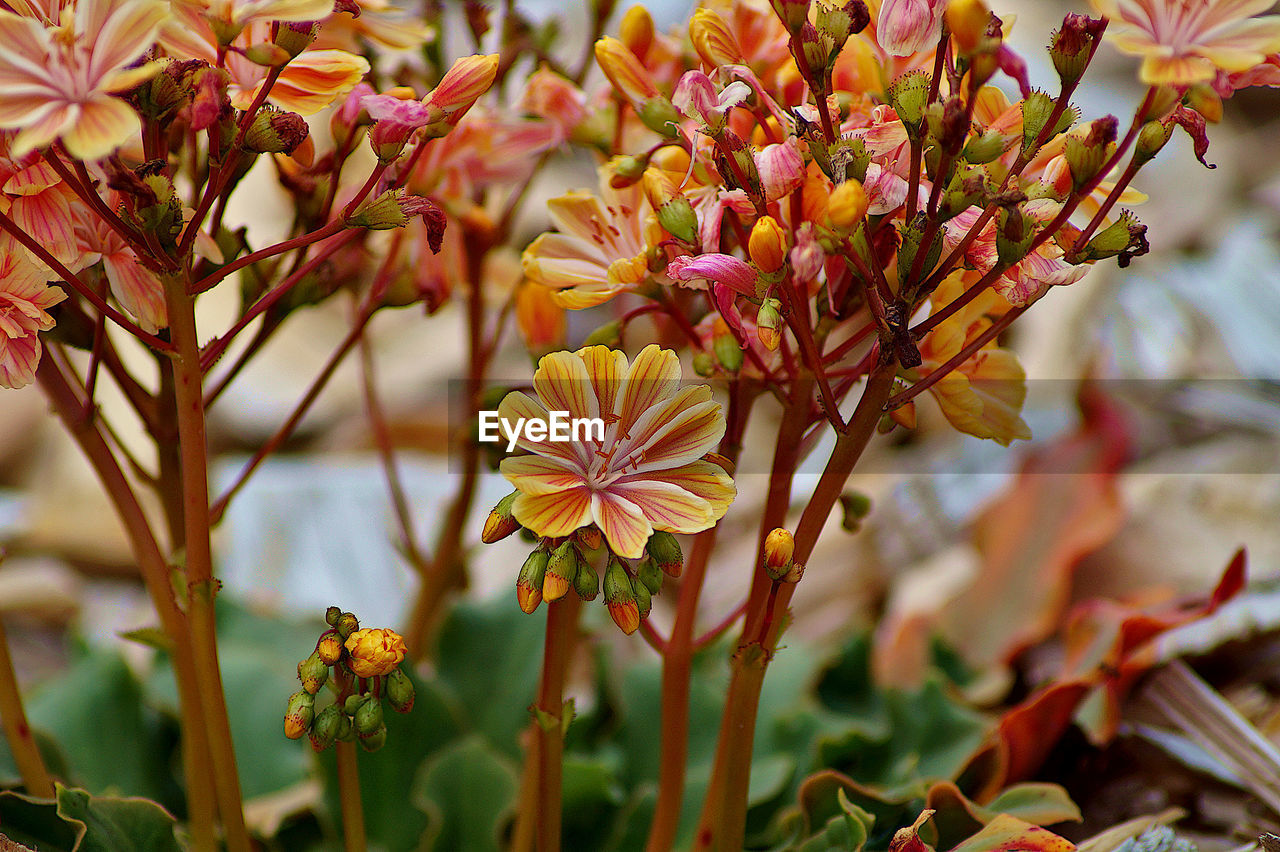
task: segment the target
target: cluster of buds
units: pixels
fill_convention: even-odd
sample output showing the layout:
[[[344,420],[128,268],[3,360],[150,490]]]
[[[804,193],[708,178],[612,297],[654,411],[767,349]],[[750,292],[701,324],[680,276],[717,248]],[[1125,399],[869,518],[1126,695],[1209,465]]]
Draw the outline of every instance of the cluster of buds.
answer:
[[[668,531],[653,531],[641,559],[624,559],[611,551],[599,529],[592,525],[576,530],[570,537],[542,537],[520,569],[516,582],[517,601],[524,613],[533,613],[544,600],[551,604],[572,592],[584,601],[592,601],[600,594],[602,572],[604,601],[612,619],[625,634],[633,634],[651,611],[652,597],[659,593],[665,576],[679,577],[683,569],[683,554],[679,541]],[[495,543],[522,528],[511,509],[519,492],[512,492],[490,512],[481,537],[485,543]]]
[[[365,751],[377,751],[385,745],[387,733],[383,711],[384,699],[396,712],[407,713],[412,709],[415,697],[413,683],[399,667],[407,653],[404,641],[396,632],[386,628],[361,628],[355,615],[334,606],[325,611],[329,628],[318,639],[313,653],[298,664],[298,675],[303,688],[290,697],[284,720],[285,735],[292,740],[308,735],[313,748],[319,753],[337,741],[358,742]],[[318,711],[315,706],[316,696],[327,684],[334,693],[335,700]]]
[[[795,542],[791,532],[783,528],[776,528],[770,532],[766,538],[763,549],[763,566],[766,574],[771,580],[781,583],[798,583],[804,572],[804,566],[794,561]]]

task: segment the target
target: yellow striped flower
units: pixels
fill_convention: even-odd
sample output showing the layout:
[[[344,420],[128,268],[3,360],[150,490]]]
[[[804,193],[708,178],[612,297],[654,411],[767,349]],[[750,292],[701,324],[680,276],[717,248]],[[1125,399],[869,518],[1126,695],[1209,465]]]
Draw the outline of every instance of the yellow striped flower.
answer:
[[[626,558],[640,558],[652,532],[692,533],[711,528],[725,513],[737,493],[732,480],[721,467],[703,458],[717,446],[726,428],[724,415],[706,385],[681,385],[680,361],[675,353],[650,344],[630,364],[624,353],[600,345],[543,356],[533,379],[537,400],[519,391],[509,394],[498,407],[501,419],[550,422],[550,412],[567,412],[571,419],[599,418],[606,424],[602,438],[573,441],[531,441],[521,436],[517,444],[529,454],[504,459],[500,470],[520,493],[512,507],[515,519],[540,536],[561,537],[594,523],[604,535],[612,552]]]

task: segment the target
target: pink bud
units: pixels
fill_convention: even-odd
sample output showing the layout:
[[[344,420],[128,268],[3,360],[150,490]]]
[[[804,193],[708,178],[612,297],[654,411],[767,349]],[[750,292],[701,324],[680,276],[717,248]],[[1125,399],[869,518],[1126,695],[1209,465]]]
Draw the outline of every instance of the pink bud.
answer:
[[[786,142],[768,145],[755,154],[754,158],[767,201],[775,201],[789,194],[801,185],[805,178],[804,163],[796,147],[794,138],[789,138]]]
[[[449,124],[456,125],[458,121],[492,85],[496,76],[499,62],[499,54],[466,56],[456,61],[437,86],[423,102],[426,106],[438,109],[446,115]]]

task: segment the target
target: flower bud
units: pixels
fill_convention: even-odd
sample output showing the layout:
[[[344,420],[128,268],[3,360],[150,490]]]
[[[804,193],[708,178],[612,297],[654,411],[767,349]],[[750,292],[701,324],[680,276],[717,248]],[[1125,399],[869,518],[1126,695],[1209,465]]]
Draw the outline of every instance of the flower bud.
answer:
[[[998,131],[989,130],[979,136],[970,137],[963,148],[962,155],[968,163],[976,165],[986,164],[994,160],[1002,154],[1006,147],[1006,140]]]
[[[827,218],[833,228],[844,233],[851,233],[862,220],[866,213],[869,203],[865,190],[859,181],[851,179],[842,183],[832,192],[828,201]]]
[[[422,102],[427,108],[439,111],[444,117],[445,128],[426,128],[429,135],[443,136],[448,128],[456,125],[475,103],[492,85],[496,77],[500,58],[498,53],[484,55],[472,55],[457,59],[436,86]]]
[[[289,59],[296,58],[314,42],[320,29],[320,21],[304,21],[296,22],[274,21],[272,25],[272,38],[273,44],[281,48]]]
[[[1139,133],[1135,146],[1133,157],[1135,164],[1143,164],[1153,158],[1167,143],[1171,137],[1175,125],[1171,122],[1167,123],[1160,121],[1149,121],[1143,125]]]
[[[338,606],[330,606],[326,609],[325,620],[330,627],[335,627],[343,611]]]
[[[631,583],[639,620],[643,621],[649,616],[652,606],[652,594],[646,585],[634,576],[630,581]]]
[[[1071,133],[1066,136],[1064,155],[1070,170],[1074,190],[1078,191],[1093,179],[1114,151],[1118,123],[1116,118],[1109,115],[1092,122],[1085,134]]]
[[[327,665],[331,666],[341,658],[343,651],[342,639],[337,634],[330,632],[322,636],[317,644],[316,653],[320,660]]]
[[[306,733],[311,726],[314,714],[314,695],[303,690],[293,694],[289,700],[284,720],[284,733],[290,739],[299,739]]]
[[[1024,154],[1030,152],[1053,113],[1055,101],[1044,92],[1033,91],[1022,101],[1023,131],[1022,150]],[[1046,134],[1041,144],[1050,140],[1070,126],[1076,117],[1076,109],[1068,108],[1063,110],[1056,123]]]
[[[767,575],[774,580],[780,580],[792,563],[794,551],[794,537],[787,529],[777,528],[768,533],[763,547],[764,567]]]
[[[392,189],[384,192],[376,198],[368,201],[346,219],[346,226],[354,228],[365,228],[371,230],[384,230],[405,227],[413,216],[422,215],[427,224],[429,241],[433,250],[438,253],[436,234],[436,228],[442,240],[445,215],[435,204],[425,197],[409,194],[403,189]]]
[[[506,538],[522,527],[514,517],[512,509],[514,502],[519,495],[519,491],[514,491],[499,502],[491,511],[485,522],[481,538],[483,543],[488,544],[494,543]]]
[[[851,0],[842,5],[822,3],[818,4],[815,22],[816,28],[831,45],[826,64],[830,68],[851,35],[861,32],[870,22],[870,13],[863,0]],[[807,18],[808,2],[805,0],[803,13]],[[803,17],[800,21],[800,27],[806,21]],[[785,2],[785,0],[773,0],[773,2]]]
[[[641,562],[637,569],[636,579],[652,594],[658,594],[662,587],[664,574],[652,558],[648,557]]]
[[[733,164],[733,168],[721,167],[721,172],[730,185],[736,185],[744,178],[746,184],[740,186],[750,197],[759,198],[763,196],[763,183],[752,150],[743,139],[731,130],[726,128],[717,139],[727,152]]]
[[[1214,123],[1220,122],[1223,114],[1223,106],[1221,97],[1209,83],[1198,83],[1191,86],[1185,94],[1184,99],[1187,106],[1202,115],[1207,122]]]
[[[369,694],[365,693],[357,693],[348,696],[345,700],[342,708],[344,713],[349,716],[354,716],[365,703],[371,699]]]
[[[609,37],[604,37],[595,42],[594,52],[598,64],[615,89],[632,103],[639,110],[641,105],[653,98],[662,97],[652,81],[652,76],[644,67],[636,56],[622,41]],[[674,106],[671,113],[675,113]]]
[[[929,103],[930,77],[919,70],[900,75],[890,86],[888,93],[891,105],[910,133],[914,128],[918,128],[925,108]]]
[[[672,578],[677,578],[681,575],[683,568],[683,555],[679,542],[672,533],[665,531],[654,531],[646,545],[647,552],[659,569]]]
[[[1051,59],[1064,87],[1073,85],[1081,79],[1089,61],[1094,43],[1102,33],[1105,21],[1101,19],[1091,19],[1086,16],[1072,13],[1065,17],[1061,28],[1053,34],[1049,48]]]
[[[374,733],[384,725],[383,711],[380,700],[370,697],[359,707],[353,717],[353,721],[357,734],[363,737]]]
[[[1026,212],[1021,205],[1001,207],[997,214],[996,241],[998,263],[1003,268],[1009,268],[1025,258],[1029,247],[1035,236],[1035,219]]]
[[[548,562],[542,586],[542,597],[549,603],[560,599],[571,589],[578,570],[578,555],[571,539],[563,542],[552,554]]]
[[[387,730],[384,726],[369,734],[365,735],[358,735],[358,739],[362,749],[367,752],[376,752],[385,746],[387,737]]]
[[[763,346],[770,351],[776,351],[780,345],[781,333],[784,323],[780,310],[780,302],[776,299],[768,298],[763,301],[758,311],[756,320],[757,330],[757,336]]]
[[[617,189],[622,189],[633,185],[643,179],[646,170],[649,166],[649,158],[645,156],[635,156],[621,155],[613,158],[609,161],[610,181],[610,187]],[[643,8],[637,6],[631,8]]]
[[[718,332],[713,337],[713,351],[720,366],[729,373],[735,373],[741,369],[744,363],[744,354],[738,342],[722,322],[716,322]]]
[[[612,320],[600,326],[587,335],[583,342],[583,346],[602,345],[617,349],[621,342],[621,332],[623,325],[621,320]]]
[[[401,713],[407,713],[412,710],[415,699],[415,689],[411,679],[398,667],[387,676],[386,687],[386,694],[389,702],[395,711]]]
[[[622,44],[641,61],[645,59],[653,42],[655,31],[654,22],[648,10],[643,5],[636,5],[629,8],[622,18],[619,27],[619,33]]]
[[[796,584],[802,579],[804,571],[804,565],[797,563],[792,563],[785,573],[779,579],[780,582],[791,584]]]
[[[660,169],[651,166],[644,174],[644,191],[651,205],[656,212],[658,220],[664,229],[678,239],[690,245],[698,245],[698,224],[696,215],[689,200],[685,198],[668,174]]]
[[[944,18],[955,45],[958,56],[967,58],[985,47],[987,43],[987,31],[991,16],[991,12],[981,0],[951,0],[944,11]]]
[[[599,593],[600,585],[600,577],[592,565],[587,560],[583,559],[579,562],[573,585],[574,591],[582,601],[593,601]]]
[[[319,691],[328,680],[329,672],[329,665],[323,661],[318,650],[298,664],[298,675],[304,690],[313,695]]]
[[[354,742],[357,736],[350,716],[344,713],[339,713],[339,725],[337,735],[337,740],[345,742]]]
[[[317,714],[314,719],[310,735],[310,741],[313,749],[317,752],[323,751],[331,746],[336,739],[341,726],[342,713],[336,704],[330,704]]]
[[[709,378],[715,374],[716,366],[716,361],[710,353],[701,350],[693,354],[691,365],[694,372],[699,376],[705,378]]]
[[[897,256],[897,268],[899,284],[904,290],[915,286],[919,282],[909,280],[912,268],[917,262],[918,256],[923,250],[924,254],[919,273],[920,279],[926,278],[939,261],[943,247],[943,235],[941,229],[933,228],[933,239],[927,247],[923,245],[924,236],[930,229],[929,217],[922,211],[910,220],[902,222],[900,226],[900,245]]]
[[[605,573],[603,586],[605,599],[610,615],[619,628],[628,635],[634,633],[638,628],[640,620],[639,610],[631,580],[620,560],[611,556]]]
[[[745,64],[746,59],[728,23],[715,11],[705,8],[699,8],[694,13],[689,24],[689,34],[695,50],[708,66],[715,67],[726,65]]]
[[[809,0],[770,0],[770,5],[789,33],[798,34],[808,20]]]
[[[359,629],[359,621],[353,613],[347,612],[343,612],[339,618],[335,628],[339,637],[345,642],[348,637]]]
[[[1091,262],[1117,256],[1117,263],[1122,268],[1127,267],[1132,258],[1148,253],[1149,245],[1146,239],[1146,226],[1139,223],[1130,211],[1124,210],[1118,220],[1095,235],[1078,254],[1068,255],[1065,259],[1071,263]]]
[[[365,628],[352,633],[345,642],[345,647],[348,653],[347,665],[356,676],[364,678],[374,677],[388,674],[402,662],[407,652],[407,648],[402,637],[390,628]]]
[[[308,136],[310,130],[305,120],[298,114],[264,106],[256,115],[245,135],[243,144],[246,149],[259,153],[280,153],[289,154],[299,147]]]
[[[286,49],[271,43],[261,43],[248,46],[242,51],[242,55],[250,62],[265,67],[274,67],[286,64],[292,58]]]
[[[521,610],[527,614],[534,612],[542,601],[544,579],[550,556],[547,551],[540,548],[530,553],[519,572],[516,584],[517,597]]]
[[[781,269],[786,262],[788,247],[787,235],[778,222],[771,216],[763,216],[757,220],[753,227],[748,240],[748,250],[750,258],[763,273],[774,273]]]

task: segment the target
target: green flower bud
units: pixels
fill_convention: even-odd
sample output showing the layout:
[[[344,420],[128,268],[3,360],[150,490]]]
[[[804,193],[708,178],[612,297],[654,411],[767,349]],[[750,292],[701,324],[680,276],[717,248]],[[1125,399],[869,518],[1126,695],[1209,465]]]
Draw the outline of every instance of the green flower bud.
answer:
[[[637,578],[631,578],[631,583],[639,617],[642,621],[647,618],[650,613],[652,604],[652,594],[645,584]]]
[[[614,622],[629,636],[639,627],[640,617],[636,596],[630,578],[620,560],[611,555],[604,577],[603,586],[606,605]]]
[[[359,621],[353,613],[349,612],[345,612],[341,614],[335,627],[340,638],[344,641],[353,633],[359,629]]]
[[[326,610],[325,617],[326,623],[331,627],[335,627],[343,611],[338,606],[330,606]]]
[[[929,97],[930,77],[922,71],[917,70],[902,75],[896,79],[890,87],[888,94],[891,105],[910,133],[918,132]]]
[[[618,347],[621,342],[621,336],[622,324],[620,320],[613,320],[593,330],[583,341],[583,346],[603,345],[612,348]]]
[[[743,365],[745,356],[737,341],[732,334],[724,333],[713,338],[713,349],[717,360],[723,369],[731,373],[736,373]]]
[[[900,227],[900,246],[897,256],[897,270],[901,288],[914,287],[918,282],[908,280],[918,255],[922,250],[922,242],[929,227],[929,217],[921,210],[911,221],[902,223]],[[924,255],[919,274],[920,280],[926,278],[939,261],[943,247],[943,230],[935,227],[933,237],[928,247],[923,247]]]
[[[380,700],[370,697],[357,709],[353,717],[353,721],[358,735],[363,737],[375,732],[384,725],[382,705]]]
[[[307,137],[310,131],[306,122],[300,115],[264,106],[255,116],[244,138],[244,148],[257,153],[278,153],[291,154]]]
[[[646,550],[658,568],[667,575],[676,578],[681,575],[683,567],[683,554],[679,542],[672,533],[665,531],[654,531],[646,545]]]
[[[329,676],[329,665],[323,661],[318,651],[299,663],[298,674],[304,690],[313,695],[319,691],[327,681]]]
[[[1146,226],[1141,224],[1130,211],[1124,210],[1118,220],[1094,236],[1079,253],[1064,257],[1069,263],[1091,262],[1116,256],[1118,265],[1122,268],[1127,267],[1133,258],[1148,253],[1149,247],[1146,237]]]
[[[369,734],[358,736],[359,742],[363,750],[370,753],[378,751],[385,746],[387,737],[387,730],[384,726]]]
[[[369,698],[366,694],[354,694],[346,697],[343,707],[343,712],[349,716],[354,716]]]
[[[564,596],[572,587],[578,571],[579,557],[571,538],[556,548],[549,559],[542,586],[542,597],[550,603]]]
[[[284,729],[286,737],[293,739],[299,739],[306,733],[311,726],[314,715],[314,695],[305,691],[299,691],[290,697],[284,719]]]
[[[331,746],[338,736],[343,715],[336,704],[330,704],[315,716],[310,736],[311,745],[316,752],[321,752]]]
[[[388,700],[394,710],[400,713],[407,713],[411,711],[415,700],[415,689],[410,679],[401,669],[397,668],[387,676],[386,687],[386,692]]]
[[[583,559],[579,563],[573,586],[575,592],[582,601],[593,601],[599,593],[600,585],[600,577],[594,568],[587,560]]]
[[[870,513],[872,506],[871,498],[862,492],[850,490],[841,495],[840,500],[843,514],[842,525],[846,531],[855,532],[860,528],[862,520]]]
[[[1054,110],[1055,100],[1042,91],[1033,91],[1022,103],[1023,127],[1022,152],[1030,153],[1037,138],[1045,127]],[[1047,142],[1071,126],[1079,114],[1077,110],[1071,106],[1063,110],[1054,127],[1049,130],[1043,141]]]
[[[997,131],[988,131],[978,136],[970,137],[963,148],[962,156],[970,164],[979,165],[988,163],[999,157],[1004,151],[1007,146],[1005,137]]]
[[[676,138],[679,134],[679,128],[682,120],[682,116],[665,96],[657,95],[643,102],[637,111],[640,120],[647,128],[667,138]]]
[[[1174,122],[1149,121],[1144,124],[1139,133],[1135,146],[1133,158],[1136,164],[1141,165],[1152,159],[1167,143],[1171,137],[1175,126]]]
[[[273,44],[282,49],[289,59],[296,58],[314,42],[320,29],[319,21],[289,22],[277,21],[272,23],[273,37]]]
[[[704,351],[699,351],[693,354],[692,363],[692,367],[695,373],[700,376],[705,378],[714,375],[716,367],[716,363],[711,354]]]
[[[681,195],[671,199],[657,210],[657,218],[662,227],[672,235],[683,242],[693,245],[698,245],[698,227],[697,218],[690,201]]]
[[[525,561],[519,573],[516,583],[517,598],[522,611],[528,614],[536,610],[543,599],[543,585],[550,556],[548,552],[540,548],[530,553]]]
[[[442,235],[444,215],[434,203],[424,197],[409,194],[403,189],[389,189],[374,199],[367,201],[344,221],[347,227],[375,230],[386,230],[405,227],[414,216],[423,215],[430,231],[432,225],[437,225]]]
[[[518,490],[513,492],[505,497],[495,506],[486,520],[482,533],[481,539],[484,544],[494,543],[506,538],[522,527],[514,516],[512,509],[514,503],[519,494]]]
[[[344,742],[353,742],[357,737],[351,718],[344,713],[339,713],[339,725],[337,735],[337,739]]]
[[[1074,132],[1066,136],[1064,154],[1072,176],[1074,190],[1078,191],[1096,176],[1106,161],[1114,151],[1118,122],[1114,116],[1107,116],[1091,122],[1087,131],[1082,134]]]
[[[1036,234],[1036,221],[1019,206],[1003,207],[997,213],[996,244],[998,261],[1002,268],[1007,268],[1019,262],[1026,256],[1028,249]]]
[[[1050,55],[1055,68],[1064,86],[1074,85],[1080,80],[1088,64],[1093,44],[1101,35],[1106,22],[1102,19],[1093,19],[1077,14],[1068,14],[1064,19],[1062,27],[1053,34],[1049,47]]]
[[[663,584],[664,573],[657,565],[653,558],[649,557],[641,562],[637,570],[637,578],[651,594],[658,594]]]

